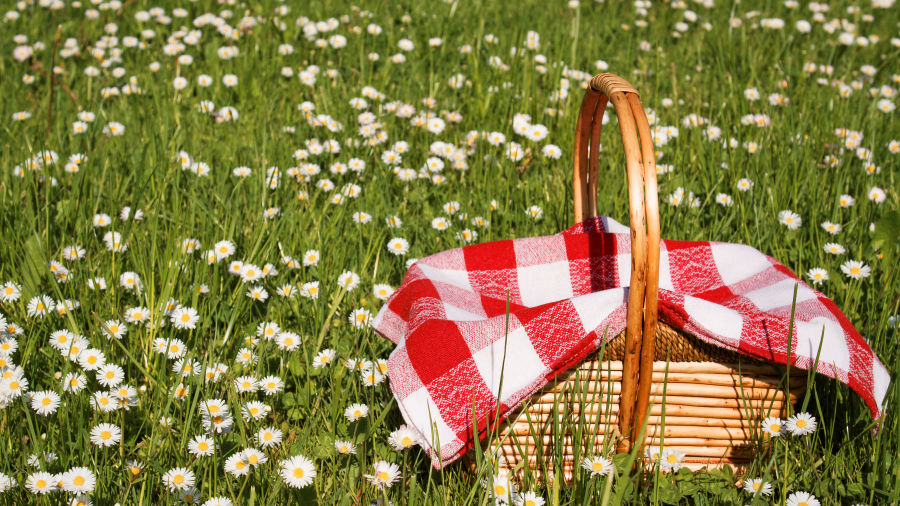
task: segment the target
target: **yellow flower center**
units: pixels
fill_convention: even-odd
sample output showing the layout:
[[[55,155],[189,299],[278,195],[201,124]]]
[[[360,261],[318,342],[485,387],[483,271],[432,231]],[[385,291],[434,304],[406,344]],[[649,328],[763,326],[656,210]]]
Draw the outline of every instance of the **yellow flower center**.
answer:
[[[200,442],[197,447],[200,451],[204,451],[208,450],[209,446],[208,443],[204,442]]]
[[[796,426],[799,428],[804,428],[807,424],[806,420],[800,419],[796,422]]]
[[[505,486],[501,485],[495,485],[494,488],[494,492],[496,496],[500,497],[504,497],[507,495]]]
[[[77,486],[82,486],[85,482],[85,478],[81,476],[77,476],[73,481],[73,483]]]
[[[45,480],[41,479],[40,479],[36,481],[35,486],[40,489],[42,489],[46,487],[47,486],[47,482]]]
[[[781,426],[778,424],[772,424],[770,427],[771,432],[777,433],[781,432]]]
[[[178,474],[174,476],[173,481],[176,485],[180,485],[184,483],[185,479],[183,475]]]
[[[41,404],[44,406],[47,406],[51,404],[51,400],[49,397],[45,397],[41,400]]]
[[[302,478],[305,474],[303,469],[299,467],[298,467],[294,469],[292,473],[295,478]]]

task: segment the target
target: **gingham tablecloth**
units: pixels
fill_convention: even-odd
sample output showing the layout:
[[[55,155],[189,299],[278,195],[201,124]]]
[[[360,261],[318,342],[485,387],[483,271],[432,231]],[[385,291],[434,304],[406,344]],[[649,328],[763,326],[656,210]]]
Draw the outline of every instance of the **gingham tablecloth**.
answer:
[[[420,442],[438,469],[453,461],[474,445],[475,426],[480,439],[499,408],[502,419],[558,374],[579,363],[602,343],[624,331],[630,271],[630,236],[628,228],[608,218],[594,218],[555,235],[493,242],[449,250],[421,259],[410,267],[403,282],[374,318],[374,329],[397,345],[388,362],[389,382],[407,424],[419,432]],[[787,360],[787,336],[794,286],[798,286],[791,354],[797,368],[810,369],[821,346],[817,371],[849,385],[864,399],[874,416],[879,417],[890,380],[888,372],[850,322],[829,298],[809,287],[781,263],[748,246],[728,243],[662,240],[660,264],[659,319],[722,348],[784,364]]]

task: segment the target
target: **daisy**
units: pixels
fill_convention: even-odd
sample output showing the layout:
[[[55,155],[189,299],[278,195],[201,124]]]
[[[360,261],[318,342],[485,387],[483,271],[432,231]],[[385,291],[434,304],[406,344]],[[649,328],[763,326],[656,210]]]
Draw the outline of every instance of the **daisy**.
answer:
[[[233,502],[228,498],[224,497],[216,496],[218,497],[213,497],[204,502],[202,506],[233,506]]]
[[[3,473],[0,473],[0,494],[9,490],[17,486],[17,481],[13,478]]]
[[[366,309],[362,308],[354,309],[349,316],[349,320],[352,325],[356,328],[365,328],[371,325],[372,316],[371,312]]]
[[[88,371],[94,371],[105,365],[105,356],[101,351],[94,348],[89,348],[80,353],[77,358],[79,365],[84,369]]]
[[[836,255],[840,255],[845,253],[845,248],[841,245],[837,243],[825,243],[824,248],[825,252],[831,254]]]
[[[87,380],[86,376],[80,373],[68,373],[62,380],[62,389],[67,392],[78,393],[84,389],[87,385]]]
[[[416,433],[405,424],[390,434],[388,440],[389,444],[397,451],[407,449],[415,445],[418,437]]]
[[[337,452],[343,455],[354,454],[357,452],[355,446],[352,442],[341,440],[335,440],[334,445]]]
[[[107,447],[117,445],[121,440],[121,429],[115,425],[106,423],[102,423],[92,427],[90,434],[91,434],[90,438],[92,443],[100,447]]]
[[[267,462],[268,458],[264,453],[259,450],[255,448],[247,448],[240,453],[246,462],[253,467],[257,467]]]
[[[333,361],[336,355],[336,351],[332,349],[326,349],[321,351],[314,357],[313,362],[313,368],[318,369],[330,365]]]
[[[188,451],[195,456],[212,456],[215,452],[215,443],[213,439],[204,435],[197,435],[192,438],[188,445]]]
[[[20,286],[13,282],[9,281],[2,285],[2,288],[0,288],[0,302],[13,302],[19,299],[21,295],[21,290]]]
[[[37,392],[32,392],[30,396],[31,401],[30,402],[32,409],[38,414],[42,416],[46,416],[54,414],[57,410],[60,404],[60,397],[56,392],[50,391],[39,391]]]
[[[537,220],[541,218],[543,214],[543,210],[539,206],[533,205],[526,210],[526,214],[533,219]]]
[[[850,260],[841,265],[841,270],[847,276],[853,279],[861,279],[869,276],[871,272],[871,267],[860,261]]]
[[[259,388],[265,395],[270,396],[276,394],[284,389],[284,381],[278,376],[271,375],[263,378],[257,382]]]
[[[19,397],[23,394],[28,391],[29,382],[25,377],[20,374],[13,374],[8,377],[5,373],[0,383],[0,400],[4,397],[8,399],[15,399]]]
[[[251,467],[249,463],[244,456],[242,451],[234,454],[227,458],[224,464],[224,471],[235,476],[243,476],[249,474]]]
[[[301,339],[299,335],[295,333],[291,332],[280,332],[277,336],[275,340],[280,350],[293,351],[299,346]]]
[[[754,479],[748,478],[743,482],[743,487],[746,492],[754,496],[760,494],[767,496],[771,495],[773,488],[771,484],[759,478]]]
[[[786,501],[786,506],[820,506],[820,503],[815,496],[806,492],[799,491],[791,494]]]
[[[402,255],[406,254],[409,250],[409,244],[407,240],[402,238],[394,238],[388,241],[387,247],[388,251],[396,255]]]
[[[207,418],[227,414],[230,410],[224,400],[220,399],[208,399],[200,403],[200,411],[203,416]]]
[[[806,412],[796,414],[789,418],[785,424],[785,428],[794,436],[801,436],[809,434],[815,431],[817,425],[815,417]]]
[[[32,494],[38,495],[42,495],[56,490],[56,485],[59,481],[51,473],[43,472],[36,472],[26,477],[25,486]]]
[[[247,297],[260,302],[263,302],[268,299],[269,295],[262,285],[257,285],[248,289],[246,295]]]
[[[256,332],[257,336],[264,338],[267,340],[274,340],[277,336],[281,330],[279,325],[274,322],[261,322],[257,327]]]
[[[217,259],[219,261],[223,260],[231,256],[235,251],[235,246],[232,242],[225,240],[216,243],[213,248]],[[240,271],[240,268],[237,270]]]
[[[101,327],[101,331],[106,337],[111,338],[120,339],[127,333],[127,329],[124,324],[117,320],[107,320]]]
[[[355,273],[351,271],[344,271],[338,278],[337,282],[339,286],[345,289],[349,292],[356,288],[359,284],[360,280],[359,276]]]
[[[534,492],[530,491],[520,495],[516,498],[516,502],[517,506],[542,506],[545,504],[545,500]]]
[[[105,412],[110,412],[116,410],[117,406],[112,397],[108,392],[104,392],[96,392],[90,397],[90,402],[93,409]]]
[[[344,414],[348,421],[353,422],[366,417],[368,414],[368,406],[364,404],[354,403],[349,406],[345,409]]]
[[[491,490],[495,498],[498,503],[504,503],[508,502],[510,496],[515,494],[514,484],[510,482],[508,475],[504,474],[493,475],[492,479]]]
[[[43,318],[56,308],[54,301],[49,297],[45,295],[40,295],[31,298],[28,303],[26,311],[29,317]]]
[[[431,224],[432,228],[436,230],[441,231],[448,229],[451,225],[450,221],[444,217],[437,217],[431,220]]]
[[[582,468],[590,472],[591,476],[606,476],[612,470],[613,466],[611,461],[603,457],[598,456],[596,457],[592,457],[584,458],[581,465]]]
[[[240,276],[243,282],[247,283],[251,283],[259,280],[262,276],[262,270],[258,267],[253,264],[248,263],[246,264],[242,264],[240,272]]]
[[[271,407],[261,402],[255,401],[250,401],[241,410],[244,419],[262,420],[271,410]]]
[[[255,392],[258,388],[258,383],[256,379],[251,376],[241,376],[234,379],[234,384],[235,390],[239,393]]]
[[[195,482],[195,476],[193,472],[186,468],[179,467],[170,469],[163,474],[162,479],[163,484],[171,491],[184,490],[194,486]]]
[[[286,484],[295,488],[304,488],[312,483],[316,475],[316,470],[312,461],[303,455],[298,455],[282,461],[279,463],[280,469],[279,473]]]
[[[821,224],[821,226],[824,230],[830,234],[835,235],[842,231],[842,226],[837,223],[833,223],[829,221],[826,221]]]
[[[268,427],[261,429],[257,432],[256,437],[258,443],[261,447],[266,448],[280,444],[283,437],[283,432],[274,427]]]
[[[677,472],[682,466],[682,462],[685,456],[685,453],[672,449],[666,449],[663,453],[660,468],[664,472]]]
[[[144,307],[133,307],[126,310],[125,315],[125,320],[130,323],[139,323],[149,319],[150,313],[148,309]]]
[[[238,352],[236,357],[236,361],[242,365],[247,366],[256,361],[256,357],[249,348],[241,348]]]
[[[110,388],[118,386],[124,380],[124,372],[122,368],[115,364],[105,364],[96,371],[95,377],[100,384],[106,387]]]
[[[397,464],[384,461],[376,461],[373,465],[373,474],[363,476],[377,488],[382,490],[389,487],[400,478],[400,469]]]
[[[385,300],[393,294],[394,290],[390,285],[386,284],[377,284],[373,286],[373,295],[379,300]]]
[[[304,253],[303,258],[303,266],[317,266],[319,259],[319,254],[318,250],[309,250]]]
[[[90,469],[83,467],[75,467],[63,473],[61,481],[61,488],[68,492],[79,494],[84,494],[91,493],[94,489],[96,482],[96,478],[94,474]]]
[[[843,208],[847,208],[851,207],[855,204],[855,200],[851,195],[844,194],[839,197],[839,205]]]
[[[873,187],[868,191],[867,195],[870,201],[877,203],[881,203],[885,201],[886,197],[886,191],[878,187]]]
[[[792,211],[788,210],[784,210],[778,213],[778,218],[779,222],[787,227],[792,230],[799,228],[802,224],[802,218],[797,214]]]
[[[807,276],[814,285],[821,285],[825,281],[829,279],[828,273],[825,269],[816,267],[811,269],[807,272]]]
[[[744,178],[737,181],[737,190],[744,192],[748,191],[753,188],[754,183],[750,179]]]
[[[762,424],[762,428],[765,433],[772,437],[777,437],[783,435],[784,428],[784,424],[783,420],[777,417],[767,417]]]

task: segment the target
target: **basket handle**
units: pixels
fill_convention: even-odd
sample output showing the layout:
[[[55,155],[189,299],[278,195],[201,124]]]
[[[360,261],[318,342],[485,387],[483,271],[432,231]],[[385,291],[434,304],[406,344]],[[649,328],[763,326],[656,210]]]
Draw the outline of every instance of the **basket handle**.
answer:
[[[635,420],[642,424],[648,410],[653,364],[658,308],[657,302],[660,244],[659,218],[655,155],[648,121],[635,88],[622,78],[612,74],[605,73],[594,76],[584,97],[576,125],[573,174],[574,217],[576,223],[598,216],[597,209],[599,142],[603,115],[608,102],[612,101],[616,111],[625,152],[631,240],[631,278],[627,304],[625,352],[623,360],[623,374],[619,413],[619,430],[623,437],[617,451],[629,451],[632,444],[641,444],[637,437]]]

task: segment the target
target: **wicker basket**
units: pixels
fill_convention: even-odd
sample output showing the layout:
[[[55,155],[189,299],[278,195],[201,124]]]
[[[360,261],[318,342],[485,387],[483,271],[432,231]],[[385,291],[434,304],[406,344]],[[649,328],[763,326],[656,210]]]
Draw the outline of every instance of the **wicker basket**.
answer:
[[[627,303],[626,330],[577,367],[557,377],[500,426],[493,440],[484,442],[498,458],[500,467],[521,472],[526,465],[538,476],[546,471],[561,472],[569,479],[580,457],[630,451],[634,445],[660,445],[684,453],[683,465],[693,469],[746,464],[762,439],[759,421],[768,416],[782,416],[804,391],[807,378],[797,375],[785,389],[783,368],[707,344],[656,320],[660,242],[655,160],[649,125],[635,89],[626,81],[609,73],[594,76],[583,100],[576,128],[574,174],[575,223],[597,216],[598,149],[602,116],[609,100],[615,105],[626,156],[632,245],[631,283]],[[642,440],[637,440],[645,419],[647,423]]]

